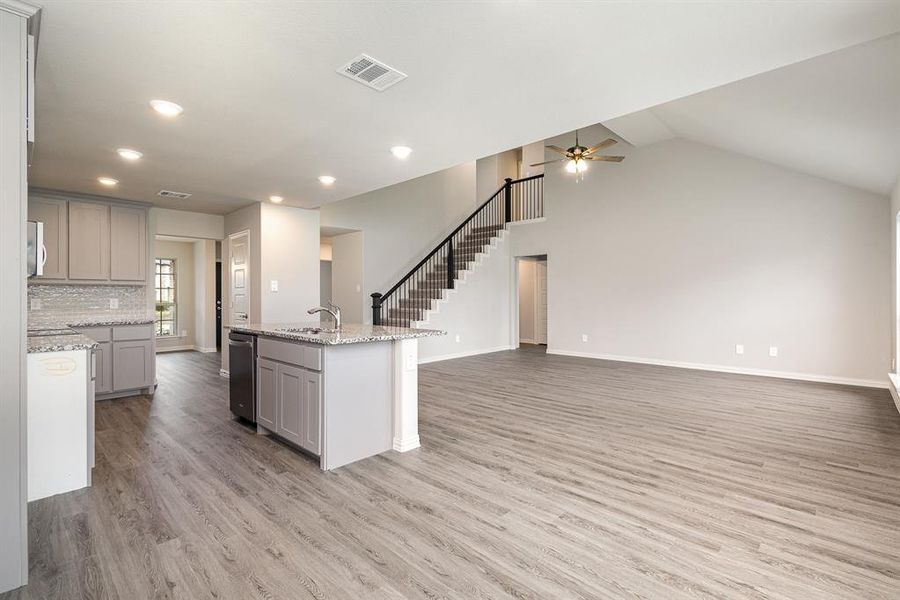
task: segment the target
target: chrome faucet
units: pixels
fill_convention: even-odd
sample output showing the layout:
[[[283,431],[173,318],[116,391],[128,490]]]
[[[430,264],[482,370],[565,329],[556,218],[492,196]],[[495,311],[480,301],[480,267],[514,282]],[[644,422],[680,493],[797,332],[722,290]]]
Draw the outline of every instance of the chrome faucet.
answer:
[[[334,329],[339,330],[341,326],[341,309],[336,305],[329,302],[329,307],[322,307],[322,306],[309,309],[307,314],[314,314],[322,312],[327,312],[333,317],[335,324]]]

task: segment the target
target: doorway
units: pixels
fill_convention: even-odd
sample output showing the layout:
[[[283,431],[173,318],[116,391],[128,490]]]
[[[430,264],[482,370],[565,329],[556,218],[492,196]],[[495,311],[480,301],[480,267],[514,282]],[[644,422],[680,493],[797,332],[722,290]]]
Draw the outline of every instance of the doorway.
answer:
[[[518,344],[546,348],[548,339],[547,260],[546,254],[534,256],[518,257],[516,261],[517,275],[518,332]]]

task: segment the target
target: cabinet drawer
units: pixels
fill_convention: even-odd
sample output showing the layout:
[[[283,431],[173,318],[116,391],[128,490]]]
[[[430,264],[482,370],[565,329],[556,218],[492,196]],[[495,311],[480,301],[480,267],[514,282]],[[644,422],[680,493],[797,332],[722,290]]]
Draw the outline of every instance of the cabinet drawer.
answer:
[[[152,325],[148,324],[144,325],[132,325],[114,326],[112,332],[113,340],[118,341],[143,340],[148,340],[152,338]]]
[[[300,366],[312,370],[322,370],[322,348],[318,345],[284,341],[260,337],[257,344],[258,353],[260,357]]]
[[[111,342],[111,328],[105,326],[103,327],[97,327],[77,328],[76,331],[89,337],[98,343]]]

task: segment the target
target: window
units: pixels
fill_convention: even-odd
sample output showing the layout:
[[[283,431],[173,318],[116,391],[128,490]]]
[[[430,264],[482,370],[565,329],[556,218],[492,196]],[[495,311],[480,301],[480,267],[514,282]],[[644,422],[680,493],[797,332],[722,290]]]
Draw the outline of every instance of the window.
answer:
[[[157,337],[175,336],[177,331],[176,315],[177,311],[176,297],[176,260],[171,258],[155,258],[155,265],[156,315],[155,321],[156,333]]]

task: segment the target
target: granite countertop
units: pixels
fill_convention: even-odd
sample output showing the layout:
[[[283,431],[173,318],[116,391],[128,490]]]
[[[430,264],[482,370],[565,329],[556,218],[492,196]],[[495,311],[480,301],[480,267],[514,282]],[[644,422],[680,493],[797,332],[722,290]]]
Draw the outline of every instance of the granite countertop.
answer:
[[[325,345],[335,345],[374,342],[388,341],[445,335],[446,332],[438,330],[368,325],[351,323],[343,324],[339,332],[329,332],[325,330],[320,333],[307,333],[285,330],[306,327],[319,327],[319,323],[292,323],[290,324],[251,324],[229,327],[233,331]]]
[[[77,320],[66,324],[72,328],[79,328],[105,326],[151,324],[156,320],[152,317],[123,317],[119,318],[99,317],[95,319],[86,318]]]
[[[75,332],[67,333],[63,331],[57,331],[50,335],[29,335],[27,338],[27,351],[29,354],[34,353],[67,351],[88,350],[98,347],[98,343],[87,336]]]

